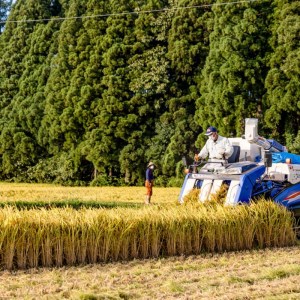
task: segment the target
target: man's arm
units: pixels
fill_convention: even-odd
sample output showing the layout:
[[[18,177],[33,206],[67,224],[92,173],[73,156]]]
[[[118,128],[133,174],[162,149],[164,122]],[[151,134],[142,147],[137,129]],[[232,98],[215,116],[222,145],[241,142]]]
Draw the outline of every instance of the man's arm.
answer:
[[[201,150],[199,154],[198,155],[198,159],[205,159],[208,155],[209,153],[207,145],[207,141],[206,143],[202,149]]]
[[[228,159],[233,153],[234,149],[233,147],[228,139],[229,138],[226,138],[225,143],[225,150],[224,154],[226,159]]]

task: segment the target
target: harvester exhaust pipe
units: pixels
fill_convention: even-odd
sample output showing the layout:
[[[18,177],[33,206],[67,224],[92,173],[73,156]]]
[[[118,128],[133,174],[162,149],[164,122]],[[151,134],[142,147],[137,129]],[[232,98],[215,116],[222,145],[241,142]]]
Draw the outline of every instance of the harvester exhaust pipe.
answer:
[[[245,121],[245,138],[249,143],[256,144],[261,147],[266,151],[275,152],[283,152],[286,148],[274,140],[268,140],[265,138],[258,135],[258,119],[254,118],[246,118]]]

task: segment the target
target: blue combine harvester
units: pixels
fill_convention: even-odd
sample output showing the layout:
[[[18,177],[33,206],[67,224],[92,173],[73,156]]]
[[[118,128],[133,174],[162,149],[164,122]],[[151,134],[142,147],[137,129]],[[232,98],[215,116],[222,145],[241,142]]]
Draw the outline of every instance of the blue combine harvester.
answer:
[[[284,206],[293,212],[296,217],[300,217],[300,156],[294,154],[288,153],[285,147],[273,140],[268,140],[257,135],[258,119],[245,119],[245,136],[242,138],[229,138],[234,148],[234,152],[228,160],[224,160],[195,164],[190,166],[184,181],[179,198],[180,203],[184,203],[184,198],[192,189],[196,188],[200,189],[199,200],[201,202],[208,200],[213,194],[217,193],[223,183],[228,184],[228,191],[226,196],[225,205],[235,205],[243,203],[249,203],[250,200],[258,196],[264,196]]]

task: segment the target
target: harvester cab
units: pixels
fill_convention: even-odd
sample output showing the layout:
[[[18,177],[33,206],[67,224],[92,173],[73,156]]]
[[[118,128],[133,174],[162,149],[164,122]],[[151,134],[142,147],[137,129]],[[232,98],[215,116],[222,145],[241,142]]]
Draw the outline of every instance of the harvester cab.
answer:
[[[245,135],[241,138],[229,138],[234,150],[234,152],[228,160],[211,161],[195,163],[189,167],[179,197],[179,202],[183,203],[186,195],[193,189],[200,189],[199,198],[199,202],[204,202],[212,198],[213,195],[217,193],[223,184],[229,185],[225,201],[225,205],[235,205],[243,203],[249,203],[251,199],[259,196],[263,196],[285,206],[294,212],[296,216],[300,215],[300,156],[298,155],[289,153],[285,147],[274,140],[265,138],[258,135],[258,119],[249,118],[245,120]]]

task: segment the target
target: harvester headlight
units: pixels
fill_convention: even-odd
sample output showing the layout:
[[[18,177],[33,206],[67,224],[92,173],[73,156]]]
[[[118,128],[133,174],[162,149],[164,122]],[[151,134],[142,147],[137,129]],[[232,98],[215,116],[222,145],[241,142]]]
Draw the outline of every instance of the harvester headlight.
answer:
[[[286,158],[286,162],[285,160],[286,164],[291,164],[292,163],[291,158]]]

